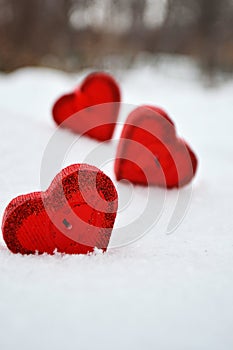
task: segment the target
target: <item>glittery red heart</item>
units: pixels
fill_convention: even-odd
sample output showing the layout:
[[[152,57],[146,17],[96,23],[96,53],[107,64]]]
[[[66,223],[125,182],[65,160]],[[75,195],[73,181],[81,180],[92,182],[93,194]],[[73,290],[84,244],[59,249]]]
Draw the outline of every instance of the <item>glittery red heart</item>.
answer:
[[[12,200],[7,207],[3,218],[2,229],[4,239],[9,249],[14,253],[28,254],[43,253],[53,254],[56,251],[69,254],[85,254],[92,251],[96,247],[100,249],[106,250],[109,242],[117,211],[117,202],[118,198],[116,190],[112,182],[105,174],[95,167],[84,164],[76,164],[63,169],[55,178],[46,192],[37,192],[20,196]]]
[[[135,184],[146,185],[155,185],[170,188],[183,186],[191,181],[196,172],[197,166],[197,159],[194,153],[185,141],[177,137],[174,123],[162,109],[150,106],[141,106],[134,110],[129,116],[124,126],[118,148],[115,163],[115,172],[117,180],[126,179]]]
[[[52,111],[54,120],[57,124],[67,128],[78,134],[84,134],[101,141],[110,140],[113,134],[119,111],[120,94],[120,90],[116,81],[108,74],[101,72],[96,72],[87,76],[81,85],[73,92],[63,96],[55,103]]]

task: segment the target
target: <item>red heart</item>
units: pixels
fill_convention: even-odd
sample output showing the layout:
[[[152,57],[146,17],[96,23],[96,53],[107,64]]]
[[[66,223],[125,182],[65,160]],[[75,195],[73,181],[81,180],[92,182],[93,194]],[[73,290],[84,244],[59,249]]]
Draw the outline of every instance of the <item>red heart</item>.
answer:
[[[96,72],[87,76],[81,85],[72,93],[62,96],[55,104],[52,111],[54,120],[57,124],[67,128],[78,134],[84,134],[101,141],[105,141],[111,139],[115,126],[119,111],[120,94],[120,90],[116,81],[108,74],[100,72]]]
[[[3,236],[8,248],[14,253],[28,254],[43,253],[53,254],[55,250],[62,253],[75,254],[85,254],[92,251],[96,247],[100,249],[106,250],[109,242],[117,211],[117,202],[118,198],[116,190],[112,182],[105,174],[95,167],[84,164],[76,164],[63,169],[55,178],[46,192],[37,192],[20,196],[12,200],[5,210],[2,226]]]
[[[197,166],[197,159],[194,153],[185,141],[177,137],[174,123],[162,109],[150,106],[141,106],[131,112],[124,126],[118,148],[115,163],[115,172],[117,180],[126,179],[136,184],[145,185],[155,185],[170,188],[183,186],[191,181],[196,172]]]

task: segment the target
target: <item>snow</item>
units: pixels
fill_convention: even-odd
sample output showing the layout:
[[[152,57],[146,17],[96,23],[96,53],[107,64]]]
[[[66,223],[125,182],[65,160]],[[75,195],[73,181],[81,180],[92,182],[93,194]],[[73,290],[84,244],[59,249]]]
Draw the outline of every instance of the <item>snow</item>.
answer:
[[[232,216],[233,140],[232,136],[233,118],[233,82],[229,79],[212,88],[208,87],[194,63],[184,59],[167,58],[152,65],[138,63],[128,71],[114,72],[122,88],[124,102],[128,104],[121,114],[121,122],[126,118],[124,111],[135,105],[152,103],[166,109],[177,125],[178,133],[188,140],[199,157],[200,165],[192,187],[184,189],[182,193],[192,190],[192,196],[188,211],[176,230],[170,234],[166,234],[178,191],[167,192],[161,217],[149,233],[135,243],[116,248],[118,241],[114,234],[109,251],[105,255],[98,251],[90,256],[23,256],[10,254],[1,238],[0,245],[0,348],[4,350],[13,349],[102,349],[217,350],[231,350],[233,346],[233,315],[232,304],[233,282],[233,221]],[[56,129],[51,117],[51,107],[54,100],[62,93],[71,90],[88,72],[70,75],[58,71],[39,68],[25,68],[8,75],[0,74],[1,152],[0,176],[1,186],[0,209],[2,214],[9,201],[19,194],[41,189],[41,165],[48,144]],[[117,219],[116,228],[129,223],[145,204],[146,190],[117,183],[120,196],[120,212]],[[97,142],[86,138],[73,146],[64,161],[64,165],[82,161],[89,152],[97,147]],[[66,130],[57,134],[71,145],[76,137]],[[159,202],[164,195],[163,190],[152,189]],[[104,169],[113,180],[112,161]],[[129,240],[135,238],[134,232],[128,232]],[[128,197],[132,197],[131,203],[124,209]],[[116,142],[112,141],[111,148],[115,152]]]

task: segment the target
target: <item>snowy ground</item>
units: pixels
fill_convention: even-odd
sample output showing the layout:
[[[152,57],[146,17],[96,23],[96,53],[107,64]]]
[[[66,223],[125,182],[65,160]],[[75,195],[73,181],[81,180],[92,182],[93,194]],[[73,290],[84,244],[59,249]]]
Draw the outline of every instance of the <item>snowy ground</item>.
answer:
[[[1,350],[16,349],[96,349],[221,350],[233,350],[233,309],[232,305],[233,283],[233,224],[232,211],[233,185],[233,134],[233,81],[228,81],[214,88],[207,88],[196,67],[188,61],[171,59],[153,66],[137,66],[127,72],[117,72],[117,77],[122,87],[124,102],[132,104],[151,103],[165,108],[177,124],[179,134],[189,141],[199,157],[200,163],[197,176],[193,184],[192,200],[187,214],[177,230],[170,235],[165,234],[171,213],[169,207],[176,197],[175,191],[169,191],[162,217],[156,226],[146,236],[135,243],[118,249],[110,249],[108,253],[89,256],[15,256],[8,251],[1,238],[0,243],[0,346]],[[1,185],[0,204],[1,215],[8,202],[17,195],[40,189],[40,170],[44,150],[55,130],[50,111],[52,103],[60,94],[73,88],[85,74],[67,75],[61,72],[44,69],[27,68],[8,75],[0,75],[1,151],[0,176]],[[96,142],[85,138],[79,153],[72,151],[66,160],[68,164],[83,161],[81,149],[91,149],[96,146]],[[126,218],[121,212],[115,225],[119,227]],[[135,188],[135,196],[139,199],[144,196],[142,189]],[[132,215],[136,214],[138,208],[135,203],[129,207]],[[64,137],[73,140],[74,136],[64,130]],[[107,172],[114,179],[110,164]],[[119,188],[120,194],[127,190]]]

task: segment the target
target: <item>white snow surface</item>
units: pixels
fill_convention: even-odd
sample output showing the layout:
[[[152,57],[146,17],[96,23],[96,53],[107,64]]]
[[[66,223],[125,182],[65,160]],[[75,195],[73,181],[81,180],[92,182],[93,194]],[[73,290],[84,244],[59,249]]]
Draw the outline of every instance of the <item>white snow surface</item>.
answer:
[[[121,85],[123,101],[133,105],[152,104],[165,108],[176,124],[178,133],[187,140],[198,155],[199,163],[198,173],[193,183],[191,203],[184,219],[175,232],[167,236],[166,229],[171,214],[169,210],[176,196],[176,190],[169,191],[161,218],[148,234],[134,243],[120,248],[111,249],[106,253],[97,252],[89,256],[54,255],[28,256],[15,255],[9,252],[1,237],[0,244],[0,350],[57,349],[106,349],[211,350],[233,350],[233,344],[233,214],[232,209],[233,189],[233,81],[227,80],[215,87],[207,87],[197,67],[190,61],[172,58],[153,65],[139,64],[127,71],[113,72]],[[0,179],[1,183],[0,202],[1,216],[8,202],[19,194],[40,190],[40,170],[44,151],[56,128],[51,116],[52,103],[63,93],[72,90],[83,78],[87,72],[72,75],[53,70],[38,68],[24,68],[8,75],[0,74],[0,113],[1,123],[0,134],[1,140]],[[96,141],[83,137],[79,151],[71,152],[66,160],[67,165],[83,161],[82,149],[91,149],[97,145]],[[137,199],[129,209],[132,215],[136,215],[145,189],[132,187]],[[116,226],[124,225],[125,213],[119,213]],[[111,163],[105,170],[116,184]],[[75,136],[68,131],[63,130],[64,137],[73,140]],[[128,190],[125,184],[119,191],[119,196]],[[126,115],[121,114],[121,120],[125,121]]]

